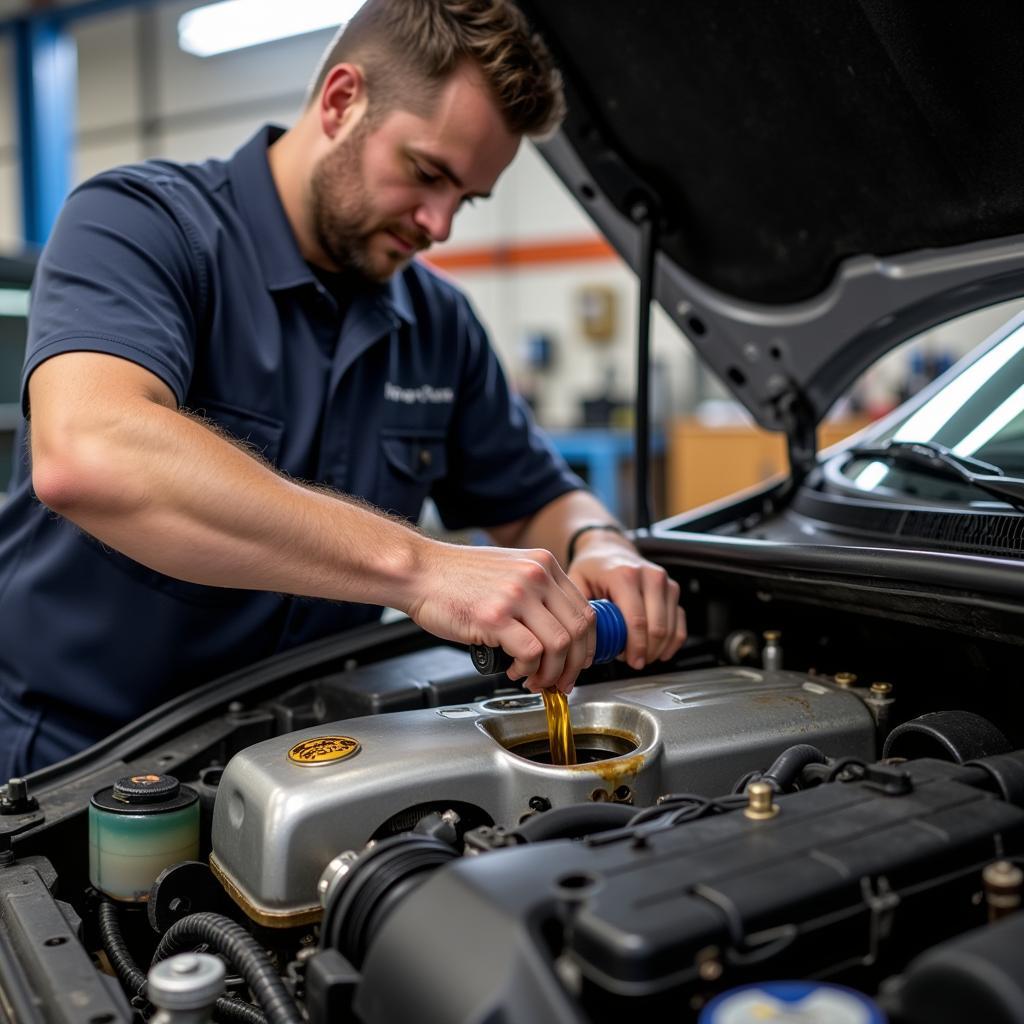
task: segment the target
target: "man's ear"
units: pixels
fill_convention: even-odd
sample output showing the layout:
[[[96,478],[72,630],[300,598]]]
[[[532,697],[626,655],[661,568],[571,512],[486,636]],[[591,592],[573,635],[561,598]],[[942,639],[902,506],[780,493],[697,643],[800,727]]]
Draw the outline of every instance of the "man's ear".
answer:
[[[342,131],[359,118],[367,103],[366,82],[362,69],[357,65],[350,63],[341,63],[331,68],[325,80],[319,96],[318,105],[321,127],[325,135],[333,140]]]

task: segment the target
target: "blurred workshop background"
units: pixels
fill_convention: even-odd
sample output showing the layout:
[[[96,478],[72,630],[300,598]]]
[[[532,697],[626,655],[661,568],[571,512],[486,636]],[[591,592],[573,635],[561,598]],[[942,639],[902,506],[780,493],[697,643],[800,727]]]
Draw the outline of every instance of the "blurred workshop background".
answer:
[[[346,7],[346,2],[239,0],[205,6],[193,0],[96,0],[61,3],[0,1],[0,491],[9,473],[32,262],[65,195],[75,184],[112,165],[160,157],[188,160],[227,156],[265,121],[289,125],[302,103],[309,76]],[[613,510],[629,522],[632,512],[631,467],[637,282],[529,143],[505,174],[494,197],[459,214],[451,241],[431,251],[428,260],[462,285],[490,330],[508,373],[559,447]],[[690,342],[659,310],[653,321],[654,515],[658,517],[689,509],[760,482],[785,469],[784,441],[756,428],[727,391],[696,359]],[[835,443],[925,385],[1006,318],[1006,306],[956,321],[913,341],[870,370],[821,427],[819,446]]]

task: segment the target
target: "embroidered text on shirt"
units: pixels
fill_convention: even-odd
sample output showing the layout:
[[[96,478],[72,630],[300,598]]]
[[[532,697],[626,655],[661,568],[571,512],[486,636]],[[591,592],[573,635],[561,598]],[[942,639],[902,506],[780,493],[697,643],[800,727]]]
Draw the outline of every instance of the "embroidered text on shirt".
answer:
[[[423,385],[413,388],[401,387],[390,382],[385,382],[384,391],[385,400],[407,404],[451,404],[454,399],[454,389],[449,387],[435,388],[429,385]]]

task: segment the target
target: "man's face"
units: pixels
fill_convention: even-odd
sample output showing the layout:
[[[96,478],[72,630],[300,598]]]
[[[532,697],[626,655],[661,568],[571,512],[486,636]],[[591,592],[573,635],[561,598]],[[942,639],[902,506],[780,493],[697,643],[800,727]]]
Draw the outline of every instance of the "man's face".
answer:
[[[518,149],[519,137],[510,133],[477,73],[467,69],[454,73],[442,90],[433,112],[425,117],[398,108],[368,120],[365,115],[316,165],[311,180],[311,219],[321,250],[339,270],[354,270],[371,281],[383,282],[411,260],[415,254],[448,237],[454,215],[463,203],[489,194]]]

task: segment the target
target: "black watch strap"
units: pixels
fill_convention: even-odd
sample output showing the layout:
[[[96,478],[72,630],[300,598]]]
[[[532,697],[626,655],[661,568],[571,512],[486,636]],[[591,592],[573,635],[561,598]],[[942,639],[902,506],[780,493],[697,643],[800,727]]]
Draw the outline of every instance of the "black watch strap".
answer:
[[[614,532],[622,536],[626,536],[623,528],[613,523],[591,523],[583,526],[574,531],[570,537],[568,542],[567,555],[567,565],[571,565],[575,555],[575,549],[578,541],[581,536],[589,531],[598,530]]]

